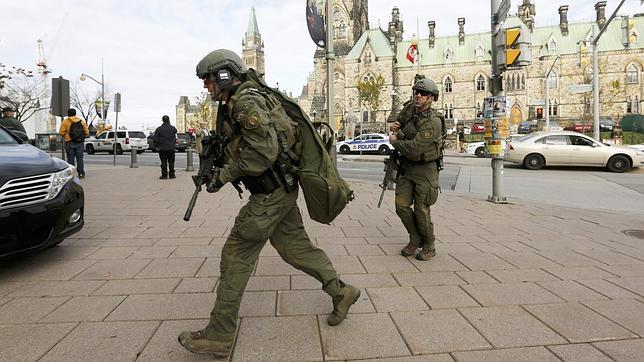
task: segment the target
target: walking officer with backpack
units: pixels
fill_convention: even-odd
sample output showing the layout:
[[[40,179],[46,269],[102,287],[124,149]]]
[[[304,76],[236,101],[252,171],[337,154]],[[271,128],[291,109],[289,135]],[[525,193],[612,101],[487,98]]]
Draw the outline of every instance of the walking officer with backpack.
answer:
[[[59,134],[64,137],[67,158],[67,162],[76,166],[79,177],[84,179],[85,175],[83,158],[84,148],[84,139],[89,136],[89,129],[87,123],[83,120],[76,116],[76,110],[72,108],[67,111],[68,117],[63,120],[59,130]]]
[[[216,293],[216,300],[207,326],[201,330],[183,332],[178,336],[179,343],[191,352],[211,354],[223,359],[230,354],[237,326],[238,313],[244,290],[264,245],[268,239],[284,261],[318,280],[324,290],[331,298],[333,310],[326,320],[329,325],[336,326],[344,320],[352,304],[359,300],[360,290],[341,281],[335,269],[325,252],[313,246],[304,228],[301,214],[297,204],[298,192],[297,174],[290,163],[301,154],[302,144],[297,145],[296,134],[298,122],[293,121],[279,104],[271,90],[263,84],[255,70],[247,68],[238,55],[230,50],[220,49],[207,54],[197,65],[196,72],[215,101],[219,101],[218,128],[214,132],[224,134],[216,137],[227,139],[225,162],[209,191],[217,193],[225,184],[241,181],[251,194],[246,205],[241,208],[222,250],[219,282]]]
[[[412,88],[414,98],[404,106],[397,120],[391,127],[390,142],[400,154],[399,177],[396,182],[395,199],[395,209],[409,235],[409,242],[401,251],[402,256],[415,256],[419,260],[427,260],[436,255],[435,246],[435,237],[430,208],[437,201],[439,190],[439,172],[442,168],[443,144],[445,137],[444,117],[430,106],[437,99],[439,92],[435,83],[431,80],[423,77],[418,79]]]

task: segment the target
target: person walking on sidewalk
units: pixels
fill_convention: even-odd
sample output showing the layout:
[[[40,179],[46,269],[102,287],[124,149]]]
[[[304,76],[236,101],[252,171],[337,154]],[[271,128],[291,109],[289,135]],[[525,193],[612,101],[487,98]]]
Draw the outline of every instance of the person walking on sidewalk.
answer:
[[[419,260],[427,260],[436,255],[434,230],[431,216],[430,207],[437,201],[439,184],[438,180],[441,164],[444,121],[440,113],[431,108],[432,102],[438,99],[439,92],[435,83],[429,79],[418,79],[412,88],[414,97],[413,102],[408,102],[401,112],[397,120],[390,128],[391,134],[389,138],[391,144],[401,155],[401,171],[397,183],[395,193],[395,210],[409,234],[409,243],[401,251],[401,255],[406,256],[414,255]]]
[[[63,120],[59,130],[59,134],[64,137],[67,158],[67,162],[76,166],[79,178],[84,178],[85,176],[83,156],[84,156],[84,139],[89,136],[89,129],[87,123],[83,120],[76,116],[76,110],[72,108],[67,111],[68,117]]]
[[[335,269],[325,252],[313,246],[304,228],[301,214],[297,205],[298,193],[297,183],[287,185],[281,180],[297,176],[277,167],[278,158],[286,145],[282,141],[294,144],[293,128],[278,132],[274,123],[288,120],[290,127],[295,127],[281,107],[270,109],[266,99],[259,92],[259,84],[252,80],[252,76],[239,56],[231,50],[218,49],[205,56],[197,65],[196,72],[210,93],[213,99],[220,102],[221,128],[229,141],[227,158],[215,183],[215,192],[229,182],[241,181],[251,194],[246,205],[241,208],[221,252],[220,275],[214,307],[210,314],[210,320],[206,327],[197,331],[184,331],[178,337],[179,343],[191,352],[211,354],[223,359],[230,354],[235,335],[240,304],[248,280],[255,267],[261,250],[268,240],[286,262],[316,279],[322,284],[322,289],[332,298],[333,310],[326,320],[331,327],[339,324],[345,319],[350,307],[360,298],[360,290],[341,281]]]
[[[203,122],[199,123],[198,127],[195,131],[195,150],[197,154],[201,153],[203,149],[202,141],[205,137],[209,135],[209,133],[205,126],[206,125]]]
[[[176,178],[174,164],[175,166],[175,148],[177,136],[177,129],[170,124],[170,118],[165,114],[162,118],[162,125],[155,130],[153,136],[154,144],[158,151],[161,163],[161,174],[160,179],[172,179]]]

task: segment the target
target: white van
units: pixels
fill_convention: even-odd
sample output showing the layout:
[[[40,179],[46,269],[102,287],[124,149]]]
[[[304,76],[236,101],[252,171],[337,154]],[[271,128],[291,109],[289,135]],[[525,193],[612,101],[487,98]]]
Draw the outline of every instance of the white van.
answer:
[[[117,139],[116,150],[116,154],[121,154],[125,151],[131,151],[135,146],[138,154],[142,153],[149,147],[147,141],[146,135],[143,131],[125,130],[120,130],[116,132]],[[90,137],[85,139],[85,151],[89,154],[93,154],[96,152],[104,152],[113,153],[114,147],[114,131],[109,131],[98,134],[96,137]]]

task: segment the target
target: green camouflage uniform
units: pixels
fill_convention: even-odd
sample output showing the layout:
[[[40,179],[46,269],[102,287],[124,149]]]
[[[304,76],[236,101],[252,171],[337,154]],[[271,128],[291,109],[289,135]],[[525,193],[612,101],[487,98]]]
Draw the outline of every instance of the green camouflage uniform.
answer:
[[[440,155],[442,128],[441,115],[431,108],[419,114],[415,114],[414,102],[406,104],[398,118],[401,127],[397,134],[397,140],[391,143],[399,152],[401,156],[402,175],[398,178],[395,193],[395,202],[396,212],[409,234],[410,243],[419,247],[429,247],[430,251],[435,251],[435,238],[433,226],[431,219],[430,206],[437,201],[439,189],[439,173],[436,162]]]
[[[298,191],[286,192],[284,187],[279,187],[271,193],[251,195],[247,204],[241,208],[222,251],[220,267],[220,277],[215,305],[211,313],[209,325],[203,331],[207,339],[225,343],[233,341],[236,329],[239,309],[245,287],[258,259],[261,250],[267,239],[287,263],[320,281],[325,292],[332,297],[336,296],[342,285],[332,264],[324,251],[313,246],[304,228],[301,214],[297,205]],[[230,140],[227,148],[228,158],[226,164],[221,170],[220,181],[224,184],[246,176],[261,176],[276,160],[280,151],[280,142],[273,122],[280,117],[289,117],[284,114],[280,115],[270,109],[262,95],[252,91],[257,85],[251,81],[246,81],[239,86],[227,104],[230,114],[230,121],[223,127]]]

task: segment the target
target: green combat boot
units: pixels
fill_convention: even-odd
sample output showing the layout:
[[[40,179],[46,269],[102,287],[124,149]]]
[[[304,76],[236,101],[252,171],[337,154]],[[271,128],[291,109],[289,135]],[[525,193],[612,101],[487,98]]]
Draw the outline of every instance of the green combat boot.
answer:
[[[416,244],[412,244],[410,241],[401,251],[401,255],[405,257],[411,256],[416,254],[416,252],[419,246]]]
[[[332,298],[333,304],[334,309],[332,313],[328,316],[327,321],[330,326],[335,326],[341,323],[346,317],[348,313],[349,309],[359,298],[361,294],[360,289],[354,287],[350,285],[342,283],[342,286],[339,291],[337,295]]]
[[[229,356],[232,343],[225,343],[207,339],[201,330],[196,331],[182,331],[178,337],[179,343],[190,352],[202,354],[211,354],[218,358],[226,358]]]
[[[416,255],[416,259],[419,260],[424,261],[428,260],[436,255],[436,251],[434,250],[430,250],[430,248],[426,246],[424,246]]]

